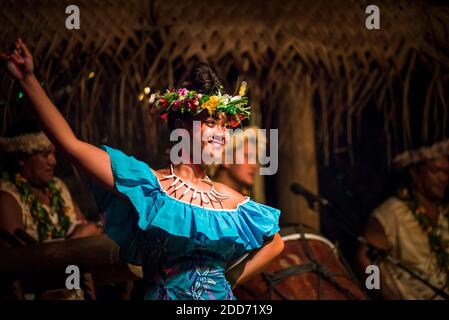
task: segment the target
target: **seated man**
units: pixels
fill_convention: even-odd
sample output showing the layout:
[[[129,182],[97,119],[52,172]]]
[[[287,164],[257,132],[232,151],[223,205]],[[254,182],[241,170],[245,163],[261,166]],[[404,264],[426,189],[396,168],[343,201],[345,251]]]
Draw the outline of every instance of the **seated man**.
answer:
[[[448,181],[449,173],[449,163],[447,156],[449,149],[449,141],[443,141],[433,146],[407,152],[395,158],[394,163],[405,171],[407,178],[405,183],[396,196],[391,197],[374,210],[363,235],[372,245],[383,250],[407,266],[433,285],[449,293],[448,285],[449,275],[449,220],[448,207],[444,200],[444,196]],[[412,276],[401,268],[383,259],[379,259],[372,255],[365,246],[360,246],[357,255],[357,260],[362,272],[369,265],[379,263],[381,285],[380,290],[381,299],[442,299],[433,290]]]
[[[0,137],[0,150],[6,154],[7,160],[6,172],[4,172],[0,181],[0,228],[12,234],[18,229],[22,229],[38,242],[45,242],[53,239],[68,238],[74,238],[100,234],[103,230],[91,222],[87,221],[74,201],[66,185],[58,178],[54,176],[54,169],[56,165],[55,148],[42,131],[31,130],[35,132],[24,132],[12,134],[9,138]]]

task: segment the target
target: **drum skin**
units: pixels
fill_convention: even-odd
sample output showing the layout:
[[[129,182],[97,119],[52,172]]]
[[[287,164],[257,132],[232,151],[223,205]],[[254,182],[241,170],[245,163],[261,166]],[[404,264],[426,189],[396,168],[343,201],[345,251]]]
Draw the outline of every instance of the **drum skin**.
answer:
[[[283,237],[285,245],[283,252],[275,259],[263,273],[236,287],[234,293],[238,300],[343,300],[366,299],[366,295],[360,287],[360,285],[339,257],[337,250],[328,240],[318,235],[310,234],[304,234],[304,238],[299,234]],[[270,286],[270,280],[273,285]]]

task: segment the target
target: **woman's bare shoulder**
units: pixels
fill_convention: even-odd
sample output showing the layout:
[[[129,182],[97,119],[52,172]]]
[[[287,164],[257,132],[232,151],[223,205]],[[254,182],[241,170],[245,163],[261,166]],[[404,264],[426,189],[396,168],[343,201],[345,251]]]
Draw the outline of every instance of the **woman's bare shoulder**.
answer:
[[[159,179],[163,178],[164,175],[169,175],[170,173],[170,169],[168,168],[162,168],[160,169],[152,169],[152,170],[156,175]]]
[[[224,184],[217,182],[213,182],[215,188],[218,192],[228,196],[231,198],[235,205],[235,206],[242,202],[246,200],[246,197],[241,194],[241,193],[235,190]]]

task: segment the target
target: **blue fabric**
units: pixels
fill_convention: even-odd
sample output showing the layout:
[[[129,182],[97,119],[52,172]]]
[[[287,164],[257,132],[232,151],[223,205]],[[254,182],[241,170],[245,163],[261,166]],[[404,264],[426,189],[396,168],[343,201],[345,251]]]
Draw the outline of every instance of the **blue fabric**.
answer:
[[[224,275],[227,263],[241,256],[246,252],[261,247],[265,240],[279,231],[278,223],[280,210],[254,202],[248,198],[235,209],[214,210],[183,202],[170,196],[162,189],[156,176],[147,164],[127,155],[120,151],[106,146],[101,146],[109,155],[118,195],[96,186],[93,191],[98,204],[105,214],[105,231],[120,246],[122,258],[131,264],[144,265],[159,260],[162,272],[154,279],[154,285],[145,297],[152,299],[234,299]]]

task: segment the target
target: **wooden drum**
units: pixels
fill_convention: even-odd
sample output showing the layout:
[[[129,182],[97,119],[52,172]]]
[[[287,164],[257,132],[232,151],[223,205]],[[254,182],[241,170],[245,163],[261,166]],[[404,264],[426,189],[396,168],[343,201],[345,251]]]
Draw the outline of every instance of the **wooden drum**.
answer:
[[[283,252],[277,257],[263,273],[236,287],[234,293],[238,299],[245,300],[341,300],[363,299],[367,298],[360,285],[349,269],[333,244],[325,238],[319,235],[308,233],[297,233],[282,237],[285,244]]]

